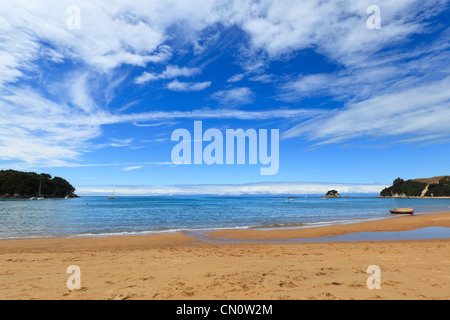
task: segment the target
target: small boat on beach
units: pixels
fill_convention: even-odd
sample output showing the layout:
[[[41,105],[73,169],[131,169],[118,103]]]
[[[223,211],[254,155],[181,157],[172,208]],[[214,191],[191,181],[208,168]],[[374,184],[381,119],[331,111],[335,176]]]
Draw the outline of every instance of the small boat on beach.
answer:
[[[391,214],[414,214],[414,208],[394,208],[394,210],[390,210]]]
[[[394,197],[392,193],[391,192],[393,204],[394,209],[389,211],[392,214],[414,214],[414,208],[396,208],[394,200]]]

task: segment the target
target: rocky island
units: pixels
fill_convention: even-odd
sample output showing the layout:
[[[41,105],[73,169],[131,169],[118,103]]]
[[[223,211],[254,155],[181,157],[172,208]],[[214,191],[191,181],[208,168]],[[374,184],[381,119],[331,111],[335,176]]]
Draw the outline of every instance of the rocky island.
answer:
[[[39,196],[39,197],[52,198],[63,198],[67,197],[71,198],[78,197],[75,193],[75,188],[68,182],[64,179],[59,177],[52,177],[51,175],[43,173],[39,174],[32,172],[23,172],[12,170],[0,170],[0,198],[27,198]]]
[[[341,197],[339,193],[337,192],[339,191],[334,190],[330,190],[330,192],[329,190],[325,196],[327,198],[339,198]]]

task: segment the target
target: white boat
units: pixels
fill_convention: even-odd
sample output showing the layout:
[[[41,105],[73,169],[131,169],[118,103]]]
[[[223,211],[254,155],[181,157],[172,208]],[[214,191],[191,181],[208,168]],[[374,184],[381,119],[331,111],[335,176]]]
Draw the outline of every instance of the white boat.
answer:
[[[46,198],[42,197],[32,197],[28,200],[43,200]]]
[[[414,214],[414,208],[394,208],[394,210],[390,210],[391,214]]]
[[[393,204],[393,210],[390,210],[390,213],[393,214],[414,214],[414,208],[396,208],[394,200],[394,196],[393,196],[392,192],[391,192]]]
[[[42,179],[40,182],[38,193],[38,197],[31,197],[30,200],[42,200],[45,198],[41,195]]]
[[[113,194],[109,196],[109,199],[115,199],[116,198],[115,195],[115,190],[113,190]]]
[[[291,202],[295,200],[291,198],[289,198],[285,200],[287,201],[285,202]]]

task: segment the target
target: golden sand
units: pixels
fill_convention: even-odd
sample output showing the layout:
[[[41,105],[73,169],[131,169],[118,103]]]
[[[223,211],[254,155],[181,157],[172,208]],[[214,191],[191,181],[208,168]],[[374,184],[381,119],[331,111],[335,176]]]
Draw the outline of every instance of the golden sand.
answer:
[[[327,243],[306,243],[266,244],[257,243],[217,244],[203,243],[182,234],[99,238],[70,238],[0,241],[0,299],[343,299],[450,299],[450,239],[442,240]],[[450,227],[450,212],[417,216],[408,216],[369,222],[324,227],[282,230],[246,230],[213,232],[212,236],[253,239],[268,239],[318,237],[359,232],[412,230],[424,227]],[[77,265],[81,271],[81,290],[68,290],[66,283],[69,276],[66,272],[69,265]],[[380,266],[381,274],[381,289],[368,290],[366,282],[369,276],[366,269],[372,265]]]

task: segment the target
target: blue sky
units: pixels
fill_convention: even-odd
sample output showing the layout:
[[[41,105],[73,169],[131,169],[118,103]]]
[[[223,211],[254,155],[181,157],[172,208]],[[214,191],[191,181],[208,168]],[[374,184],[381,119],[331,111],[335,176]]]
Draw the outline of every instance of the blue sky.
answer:
[[[399,176],[405,179],[449,174],[450,142],[450,46],[449,1],[335,1],[177,1],[36,1],[6,0],[0,8],[0,168],[42,172],[65,178],[75,186],[79,194],[109,194],[113,188],[122,195],[195,194],[321,193],[335,187],[343,193],[377,193]],[[194,121],[203,121],[203,129],[278,129],[280,133],[279,172],[272,176],[260,176],[261,165],[173,165],[171,133],[180,127],[193,132]],[[381,13],[381,29],[369,29],[366,24],[371,15],[366,9],[371,5],[378,5]],[[79,15],[68,9],[72,4],[79,8]]]

